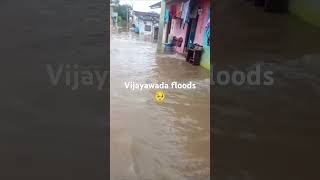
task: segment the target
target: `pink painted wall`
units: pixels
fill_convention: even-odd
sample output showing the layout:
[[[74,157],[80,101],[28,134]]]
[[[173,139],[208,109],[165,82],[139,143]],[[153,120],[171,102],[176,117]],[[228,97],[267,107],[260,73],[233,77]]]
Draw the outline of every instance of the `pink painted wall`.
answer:
[[[184,28],[183,29],[183,24],[181,25],[181,29],[180,27],[180,23],[181,19],[172,19],[171,29],[170,34],[172,36],[176,36],[178,38],[182,37],[183,39],[183,41],[181,47],[176,47],[176,46],[174,47],[175,51],[179,53],[183,53],[185,42],[187,40],[185,40],[188,24],[185,24]]]
[[[196,32],[194,43],[199,43],[197,44],[203,45],[203,41],[205,31],[205,27],[208,19],[209,14],[210,0],[199,0],[199,5],[203,10],[200,16],[199,17]]]

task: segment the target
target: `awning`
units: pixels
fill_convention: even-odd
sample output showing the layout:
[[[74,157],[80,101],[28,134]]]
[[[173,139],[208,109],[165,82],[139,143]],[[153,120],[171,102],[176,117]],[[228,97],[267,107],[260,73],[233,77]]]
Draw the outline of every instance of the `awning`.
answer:
[[[157,3],[150,6],[148,6],[152,9],[162,8],[161,7],[161,1]]]

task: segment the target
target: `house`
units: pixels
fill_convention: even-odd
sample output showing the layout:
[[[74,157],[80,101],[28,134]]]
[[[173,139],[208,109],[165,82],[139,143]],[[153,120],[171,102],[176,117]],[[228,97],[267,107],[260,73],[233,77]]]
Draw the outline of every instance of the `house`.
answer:
[[[134,29],[134,31],[140,34],[148,35],[152,35],[152,36],[157,38],[159,22],[159,19],[160,15],[156,13],[152,12],[147,12],[133,11],[132,14],[133,18],[132,19],[132,25]]]
[[[165,6],[162,7],[161,16],[164,22],[162,27],[163,31],[162,42],[164,44],[173,43],[173,50],[177,53],[184,55],[186,55],[188,48],[192,48],[194,45],[198,45],[202,46],[202,51],[201,56],[200,65],[209,70],[210,68],[210,4],[210,0],[162,0]],[[158,7],[160,3],[156,3],[153,7]]]

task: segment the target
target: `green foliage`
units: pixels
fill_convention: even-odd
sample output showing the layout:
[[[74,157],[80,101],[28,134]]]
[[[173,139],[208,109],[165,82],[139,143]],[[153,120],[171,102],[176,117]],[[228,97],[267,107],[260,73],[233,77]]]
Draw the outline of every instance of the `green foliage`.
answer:
[[[120,16],[119,15],[117,19],[118,23],[123,21],[122,17]]]
[[[128,10],[130,10],[133,8],[129,5],[125,4],[126,5],[121,5],[117,4],[114,8],[114,11],[118,13],[118,19],[122,18],[121,19],[120,21],[127,21]]]
[[[118,6],[120,1],[121,0],[111,0],[111,2]]]

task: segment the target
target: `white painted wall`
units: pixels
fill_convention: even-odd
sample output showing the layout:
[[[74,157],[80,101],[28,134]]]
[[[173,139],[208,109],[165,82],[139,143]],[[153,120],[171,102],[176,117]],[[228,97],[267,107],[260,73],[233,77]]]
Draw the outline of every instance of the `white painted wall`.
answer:
[[[154,27],[152,23],[153,22],[147,21],[145,22],[139,19],[138,21],[138,25],[140,33],[141,34],[147,35],[151,35],[153,33]],[[146,31],[145,29],[145,25],[150,25],[151,27],[151,31]]]
[[[144,21],[135,16],[133,18],[133,22],[137,27],[138,25],[139,30],[139,34],[148,35],[152,36],[153,38],[154,34],[154,28],[160,25],[158,23],[154,24],[152,23],[154,22],[148,21],[144,22]],[[146,31],[145,29],[145,25],[149,25],[151,26],[151,30],[150,31]]]

